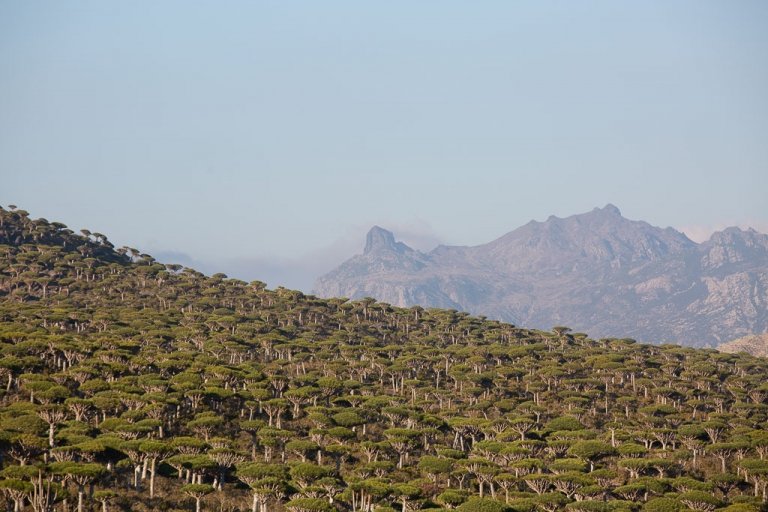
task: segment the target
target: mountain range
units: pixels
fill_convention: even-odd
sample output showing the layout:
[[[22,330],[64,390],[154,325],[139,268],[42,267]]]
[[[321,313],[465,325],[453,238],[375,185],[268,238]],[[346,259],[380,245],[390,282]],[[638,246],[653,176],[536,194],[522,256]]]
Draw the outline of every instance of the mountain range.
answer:
[[[623,217],[617,207],[610,205],[564,219],[552,216],[543,222],[533,221],[486,244],[475,246],[440,246],[428,252],[417,251],[396,240],[393,233],[375,225],[368,233],[364,250],[317,280],[314,292],[321,297],[375,298],[398,306],[419,306],[457,309],[538,329],[564,325],[595,337],[629,337],[651,343],[680,343],[692,346],[710,347],[735,338],[768,331],[768,235],[733,227],[714,233],[706,242],[696,243],[674,228],[661,228]]]

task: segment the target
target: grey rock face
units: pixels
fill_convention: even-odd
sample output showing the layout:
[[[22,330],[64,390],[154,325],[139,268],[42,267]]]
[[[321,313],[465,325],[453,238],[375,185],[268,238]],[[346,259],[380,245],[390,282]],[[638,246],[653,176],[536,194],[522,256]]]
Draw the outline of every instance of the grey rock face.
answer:
[[[441,246],[425,254],[397,241],[392,233],[376,226],[368,233],[364,254],[357,255],[317,281],[314,292],[322,297],[341,296],[354,299],[369,296],[399,306],[419,305],[463,310],[529,327],[546,329],[562,324],[595,337],[618,336],[659,343],[673,342],[696,346],[712,346],[740,336],[768,331],[768,235],[732,228],[714,234],[706,243],[698,244],[672,228],[664,229],[624,218],[615,206],[610,206],[562,219],[551,216],[546,222],[533,221],[489,243],[473,247]]]

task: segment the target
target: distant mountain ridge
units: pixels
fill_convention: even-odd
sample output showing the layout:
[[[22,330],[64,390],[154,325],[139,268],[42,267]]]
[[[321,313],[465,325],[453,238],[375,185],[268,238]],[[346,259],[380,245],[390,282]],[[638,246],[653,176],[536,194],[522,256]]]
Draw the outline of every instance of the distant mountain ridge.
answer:
[[[400,306],[417,305],[458,309],[531,327],[546,328],[563,324],[596,337],[629,336],[648,342],[676,342],[694,346],[712,346],[740,336],[768,331],[768,235],[730,227],[699,244],[672,228],[658,228],[647,223],[624,218],[617,207],[610,205],[566,218],[552,217],[543,222],[533,221],[486,244],[470,247],[440,246],[425,254],[397,241],[392,233],[376,225],[368,234],[364,251],[317,280],[314,292],[323,297],[342,296],[355,299],[368,296]]]

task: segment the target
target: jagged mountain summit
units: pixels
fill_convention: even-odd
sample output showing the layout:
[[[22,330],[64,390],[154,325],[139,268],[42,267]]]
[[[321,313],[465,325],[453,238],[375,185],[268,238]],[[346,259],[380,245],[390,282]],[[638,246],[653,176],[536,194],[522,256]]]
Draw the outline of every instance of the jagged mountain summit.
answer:
[[[416,305],[456,309],[542,329],[562,324],[597,337],[630,336],[642,341],[658,343],[675,342],[695,346],[712,346],[743,335],[768,331],[768,235],[733,227],[713,234],[708,241],[698,244],[672,228],[660,228],[641,221],[627,220],[615,206],[610,205],[566,218],[551,217],[543,222],[533,221],[489,243],[472,247],[440,246],[425,254],[397,241],[392,233],[377,226],[368,233],[365,250],[317,280],[314,292],[323,297],[341,296],[352,298],[371,297],[400,306]]]

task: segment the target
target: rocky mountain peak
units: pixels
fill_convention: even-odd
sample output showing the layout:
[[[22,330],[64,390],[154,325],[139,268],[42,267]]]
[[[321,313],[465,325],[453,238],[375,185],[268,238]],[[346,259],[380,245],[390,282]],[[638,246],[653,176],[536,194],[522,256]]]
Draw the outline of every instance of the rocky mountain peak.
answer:
[[[364,250],[364,255],[374,254],[384,252],[393,252],[401,254],[414,251],[402,242],[397,242],[392,232],[378,226],[373,226],[366,235],[366,242]]]
[[[718,268],[726,265],[748,263],[752,261],[765,261],[768,257],[768,235],[762,234],[751,228],[744,230],[737,227],[730,227],[721,231],[713,233],[709,240],[703,243],[702,247],[706,254],[703,260],[703,264],[710,268]]]
[[[641,221],[631,220],[624,217],[616,206],[609,204],[602,208],[596,208],[588,212],[561,218],[552,216],[543,222],[531,222],[486,245],[488,253],[498,265],[508,270],[515,269],[541,270],[546,269],[572,269],[576,266],[593,268],[597,265],[622,266],[630,263],[658,261],[672,254],[678,254],[692,249],[697,245],[675,229],[662,229]]]
[[[597,207],[593,209],[593,212],[599,213],[605,216],[622,217],[621,211],[614,205],[609,203],[602,208]]]
[[[728,227],[723,230],[713,233],[710,238],[709,243],[715,245],[726,245],[736,243],[748,247],[765,244],[766,235],[762,234],[751,228],[745,230],[738,227]]]
[[[373,226],[367,234],[364,254],[368,254],[383,249],[396,250],[397,243],[392,232],[378,226]]]

